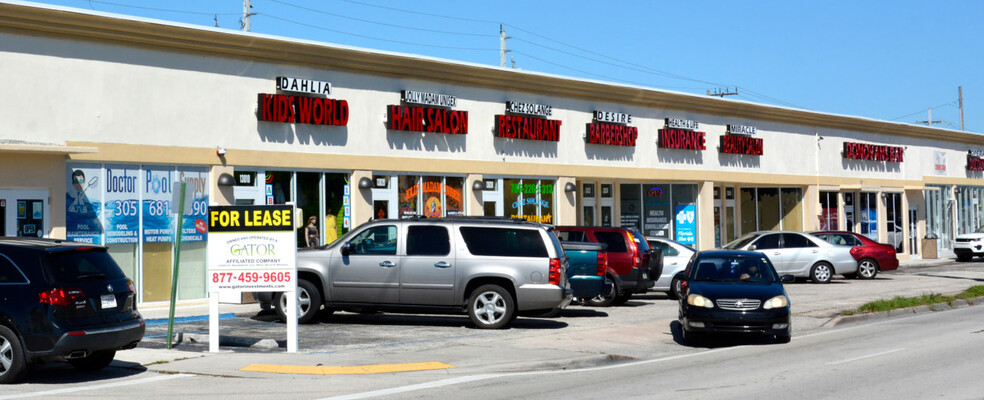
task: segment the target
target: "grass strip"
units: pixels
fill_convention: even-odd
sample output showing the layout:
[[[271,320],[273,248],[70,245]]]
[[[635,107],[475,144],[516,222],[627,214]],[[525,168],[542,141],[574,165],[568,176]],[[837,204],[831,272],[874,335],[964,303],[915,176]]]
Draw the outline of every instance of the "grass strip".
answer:
[[[889,311],[891,310],[943,303],[953,304],[954,300],[980,297],[984,296],[984,285],[977,285],[971,287],[960,293],[953,296],[948,296],[934,293],[932,294],[925,294],[915,297],[909,297],[897,296],[891,299],[883,300],[879,300],[867,303],[859,307],[855,310],[848,310],[841,313],[844,315],[852,315],[860,313],[868,313]]]

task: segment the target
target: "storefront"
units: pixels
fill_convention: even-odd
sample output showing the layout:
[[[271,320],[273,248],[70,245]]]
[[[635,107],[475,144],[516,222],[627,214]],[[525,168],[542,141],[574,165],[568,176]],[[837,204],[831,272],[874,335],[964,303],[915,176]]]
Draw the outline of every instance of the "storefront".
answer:
[[[83,10],[0,4],[0,56],[0,85],[14,95],[0,97],[0,108],[8,110],[0,129],[0,235],[62,238],[105,245],[138,286],[140,303],[162,302],[169,297],[177,228],[171,202],[172,182],[188,182],[196,196],[183,225],[178,296],[187,302],[205,299],[204,258],[209,236],[195,225],[206,205],[253,204],[291,204],[297,206],[297,247],[327,244],[370,219],[461,216],[503,216],[553,224],[638,227],[645,235],[672,239],[709,250],[754,230],[851,230],[897,247],[904,257],[919,257],[917,240],[934,234],[945,251],[956,234],[984,225],[984,155],[979,134],[808,111],[434,59],[129,18]],[[38,81],[58,90],[58,97],[38,88]]]

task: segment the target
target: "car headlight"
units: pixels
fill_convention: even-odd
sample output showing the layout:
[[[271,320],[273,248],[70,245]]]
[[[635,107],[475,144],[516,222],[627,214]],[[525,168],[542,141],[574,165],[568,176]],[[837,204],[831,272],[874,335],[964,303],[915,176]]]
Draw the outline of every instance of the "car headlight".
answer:
[[[709,299],[703,296],[695,294],[690,294],[687,298],[687,304],[697,307],[712,308],[714,307],[713,302]]]
[[[772,298],[766,301],[763,305],[763,309],[774,309],[783,308],[789,305],[787,297],[783,295],[779,295]]]

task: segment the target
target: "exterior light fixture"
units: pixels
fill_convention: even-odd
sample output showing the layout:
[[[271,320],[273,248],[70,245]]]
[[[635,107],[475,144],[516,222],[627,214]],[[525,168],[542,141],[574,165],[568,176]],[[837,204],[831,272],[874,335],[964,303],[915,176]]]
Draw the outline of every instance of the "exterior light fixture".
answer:
[[[484,181],[480,180],[477,180],[473,182],[472,186],[472,190],[477,191],[481,191],[486,190],[486,185]]]
[[[220,186],[235,186],[236,182],[233,176],[228,173],[223,173],[219,175],[217,184]]]
[[[371,179],[367,177],[363,177],[359,180],[358,184],[358,188],[361,189],[370,189],[374,187],[374,183],[373,183],[372,179]]]
[[[565,186],[565,192],[572,193],[577,191],[577,188],[575,184],[571,182],[568,182]]]

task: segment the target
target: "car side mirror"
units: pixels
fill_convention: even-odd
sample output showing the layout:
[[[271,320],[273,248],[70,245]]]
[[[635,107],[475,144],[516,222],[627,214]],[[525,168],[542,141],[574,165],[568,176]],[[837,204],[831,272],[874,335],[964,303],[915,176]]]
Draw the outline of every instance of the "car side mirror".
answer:
[[[786,274],[788,275],[782,275],[781,278],[781,282],[786,283],[793,282],[795,281],[795,277],[792,275]]]
[[[753,251],[757,250],[757,246],[754,244],[750,246],[749,247],[749,251]]]
[[[349,255],[351,251],[351,242],[346,241],[342,246],[340,249],[341,254],[344,256],[349,256]]]

